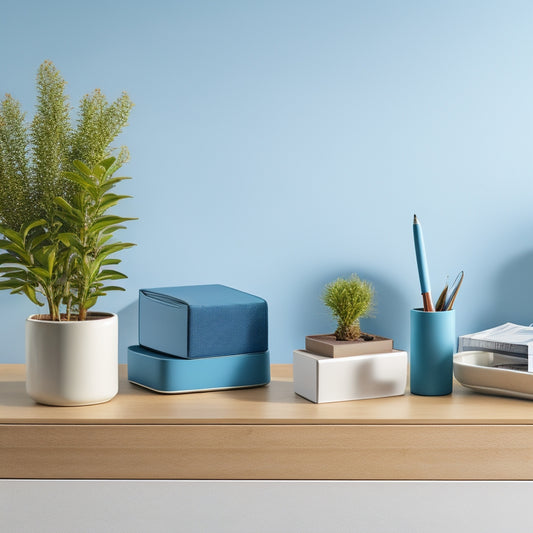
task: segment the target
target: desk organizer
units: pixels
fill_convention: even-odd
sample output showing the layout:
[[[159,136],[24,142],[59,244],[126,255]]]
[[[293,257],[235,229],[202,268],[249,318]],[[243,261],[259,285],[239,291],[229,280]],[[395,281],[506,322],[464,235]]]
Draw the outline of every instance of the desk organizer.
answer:
[[[295,350],[293,354],[293,365],[294,387],[296,394],[316,403],[321,403],[376,398],[401,395],[405,394],[407,378],[407,351],[394,351],[386,353],[337,358],[326,357],[313,354],[303,350]]]
[[[455,324],[455,310],[432,312],[427,312],[421,309],[412,309],[410,313],[410,390],[412,394],[427,396],[438,396],[450,394],[453,389],[453,355],[456,347]]]
[[[195,286],[171,287],[139,290],[139,343],[144,347],[170,355],[183,358],[200,358],[268,351],[268,313],[266,301],[256,296],[222,285],[197,285]]]
[[[128,380],[133,383],[161,393],[185,393],[260,386],[270,383],[270,363],[268,351],[219,357],[199,358],[190,360],[168,356],[145,348],[138,345],[128,347]]]
[[[526,358],[518,357],[502,354],[483,351],[466,351],[455,354],[453,362],[455,378],[463,385],[481,393],[515,397],[524,399],[533,400],[533,373],[528,372],[528,362]]]

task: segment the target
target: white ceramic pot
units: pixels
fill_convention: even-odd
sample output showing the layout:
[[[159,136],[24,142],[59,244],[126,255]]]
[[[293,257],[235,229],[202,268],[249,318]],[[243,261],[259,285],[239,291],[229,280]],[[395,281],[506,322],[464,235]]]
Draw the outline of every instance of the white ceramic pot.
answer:
[[[88,313],[88,319],[84,321],[61,321],[39,320],[37,315],[30,316],[26,322],[26,391],[38,403],[60,406],[77,406],[101,403],[111,400],[118,392],[118,316],[110,313]]]

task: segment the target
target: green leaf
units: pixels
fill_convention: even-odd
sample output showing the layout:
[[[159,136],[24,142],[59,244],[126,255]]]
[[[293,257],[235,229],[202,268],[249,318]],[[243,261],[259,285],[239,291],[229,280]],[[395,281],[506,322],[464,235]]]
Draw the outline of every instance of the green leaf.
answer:
[[[98,278],[97,276],[98,281],[102,281],[108,279],[116,280],[119,279],[125,279],[128,277],[127,276],[117,271],[108,269],[110,270],[104,270],[99,273]]]
[[[12,252],[16,259],[15,263],[31,264],[31,257],[25,249],[21,246],[17,244],[12,242],[8,242],[7,244],[2,244],[0,247],[9,252]]]
[[[30,300],[35,304],[39,306],[43,306],[44,304],[37,299],[35,290],[32,286],[28,285],[24,285],[23,290],[23,291]]]
[[[112,254],[131,247],[136,246],[131,243],[111,243],[113,244],[108,244],[101,248],[99,256],[104,258]]]
[[[133,218],[129,218],[116,216],[112,215],[108,215],[106,216],[102,216],[97,218],[95,222],[90,226],[89,231],[92,232],[97,232],[102,230],[108,227],[116,225],[130,220],[134,220]]]
[[[43,243],[45,241],[50,238],[50,234],[46,233],[45,233],[38,235],[31,239],[30,240],[27,247],[28,251],[32,251],[37,247]]]
[[[112,237],[112,235],[107,233],[106,231],[103,231],[100,236],[98,240],[96,245],[98,249],[101,249]]]
[[[82,225],[84,222],[84,216],[82,212],[78,209],[74,207],[62,198],[58,197],[54,200],[59,209],[57,214],[60,219],[68,224],[71,224],[76,227]]]
[[[16,257],[9,253],[2,253],[4,254],[0,254],[0,264],[7,264],[11,263],[16,264],[18,263]]]
[[[86,261],[81,261],[79,264],[82,273],[85,278],[90,278],[93,274],[91,267]]]
[[[71,246],[71,239],[72,237],[67,233],[62,233],[57,235],[57,238],[64,246],[69,247]]]
[[[64,172],[63,175],[66,179],[79,185],[85,190],[95,189],[94,183],[89,179],[83,175],[73,172]]]
[[[66,246],[72,246],[78,249],[82,249],[82,244],[80,240],[78,235],[77,235],[72,232],[62,232],[57,235],[58,240]]]
[[[70,214],[74,214],[75,210],[75,208],[70,205],[64,198],[60,197],[56,197],[54,200],[55,204],[62,208],[65,211]],[[79,211],[77,212],[81,214]]]
[[[117,286],[104,286],[106,287],[102,287],[101,291],[105,293],[105,292],[114,291],[125,291],[127,290],[123,287]]]
[[[113,193],[107,193],[102,197],[100,205],[98,210],[99,214],[102,214],[109,209],[117,204],[120,200],[127,199],[132,197],[128,195],[117,195]]]
[[[122,262],[122,260],[117,258],[111,258],[107,259],[104,259],[101,263],[102,266],[113,265],[114,265],[118,264]]]
[[[24,245],[23,239],[20,233],[6,227],[5,226],[2,230],[3,235],[10,241],[15,244],[19,246],[23,247]]]
[[[48,247],[42,247],[34,252],[33,255],[33,259],[34,259],[33,263],[28,266],[30,267],[34,267],[43,266],[47,265],[47,254],[44,249]]]
[[[100,162],[101,167],[102,166],[108,171],[116,160],[116,158],[112,156]]]
[[[21,286],[17,288],[12,290],[10,294],[20,294],[24,292],[24,286]]]
[[[106,192],[111,189],[117,184],[122,181],[125,180],[132,179],[129,177],[116,177],[108,180],[103,184],[101,185],[100,189],[102,192]]]
[[[24,242],[25,242],[29,232],[33,229],[41,226],[46,225],[46,220],[42,219],[40,219],[30,224],[24,229],[22,237]]]
[[[49,281],[49,272],[45,269],[41,267],[30,267],[29,271],[33,274],[39,278],[44,281]]]
[[[17,284],[21,287],[26,284],[33,284],[35,280],[29,280],[27,276],[6,275],[6,276],[1,279],[3,279],[12,281],[12,282]]]
[[[2,274],[8,273],[14,275],[20,275],[20,273],[26,273],[26,271],[16,266],[10,266],[6,267],[0,267],[0,273],[4,273]]]
[[[85,303],[85,308],[88,309],[89,309],[95,305],[98,297],[93,297],[95,296],[88,298]]]
[[[55,250],[54,250],[49,253],[47,260],[48,259],[47,264],[48,262],[48,269],[49,277],[52,278],[55,264],[56,254]]]
[[[105,167],[99,164],[98,164],[94,166],[92,170],[92,174],[97,178],[98,183],[101,181],[103,176],[105,175],[106,171]]]
[[[106,228],[107,229],[103,230],[103,234],[108,234],[110,238],[111,236],[111,234],[118,230],[125,229],[127,229],[127,227],[123,225],[115,225],[117,226],[113,226]]]
[[[0,280],[0,290],[11,289],[16,289],[20,288],[23,284],[24,283],[18,280]]]
[[[73,166],[83,175],[87,176],[91,176],[92,174],[92,170],[80,160],[76,160],[74,161],[73,162]]]

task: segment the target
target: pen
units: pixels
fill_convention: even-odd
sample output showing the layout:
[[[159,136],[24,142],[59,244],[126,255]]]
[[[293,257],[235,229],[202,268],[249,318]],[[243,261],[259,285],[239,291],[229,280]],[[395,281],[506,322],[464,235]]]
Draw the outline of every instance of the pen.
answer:
[[[452,309],[458,292],[461,286],[464,277],[464,273],[462,270],[458,275],[453,284],[451,289],[450,294],[446,300],[443,311],[447,311]]]
[[[413,230],[415,249],[419,276],[423,301],[423,307],[424,311],[433,312],[435,311],[431,297],[431,291],[430,282],[423,238],[422,230],[415,213],[413,224]]]

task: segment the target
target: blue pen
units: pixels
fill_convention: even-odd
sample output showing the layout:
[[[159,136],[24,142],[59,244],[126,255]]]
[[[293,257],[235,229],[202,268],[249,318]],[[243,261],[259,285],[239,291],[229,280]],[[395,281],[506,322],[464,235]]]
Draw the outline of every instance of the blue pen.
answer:
[[[430,282],[426,257],[423,237],[421,225],[419,223],[415,213],[413,224],[413,230],[415,249],[418,269],[423,300],[423,307],[424,311],[433,312],[435,311],[432,300]]]

